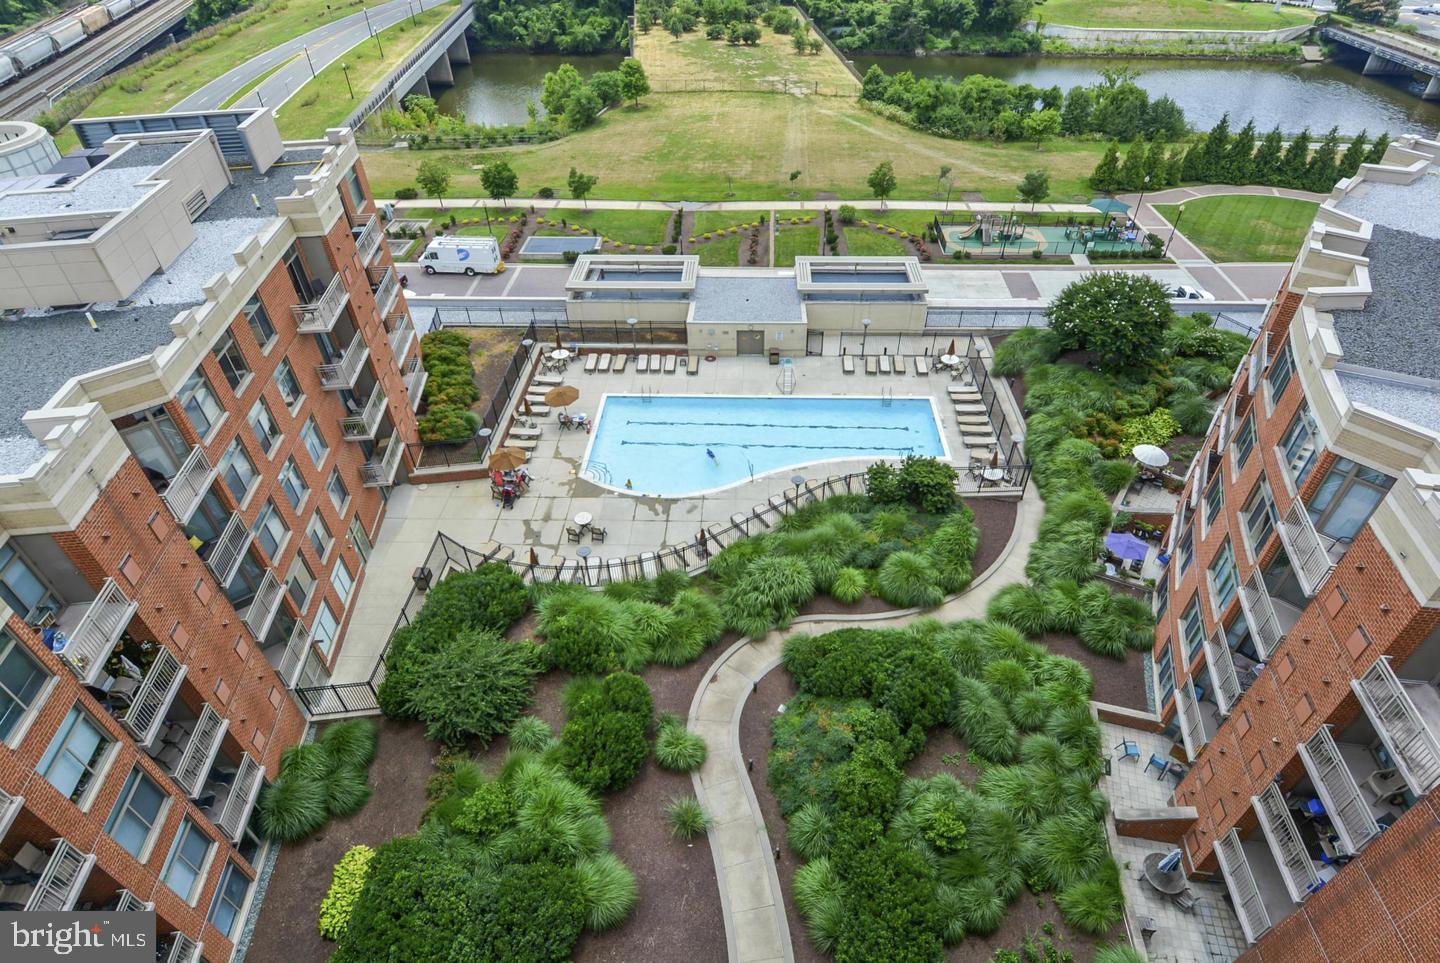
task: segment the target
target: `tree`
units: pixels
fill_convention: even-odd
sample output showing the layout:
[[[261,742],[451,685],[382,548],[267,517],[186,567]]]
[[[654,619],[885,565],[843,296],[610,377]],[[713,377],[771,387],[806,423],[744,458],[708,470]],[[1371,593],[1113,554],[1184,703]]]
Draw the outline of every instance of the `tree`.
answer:
[[[665,30],[678,40],[683,36],[687,28],[686,18],[683,12],[673,7],[665,15],[662,21]]]
[[[573,65],[565,63],[554,71],[548,72],[544,76],[540,101],[549,116],[558,117],[565,113],[572,97],[584,84],[584,80]]]
[[[823,48],[823,41],[817,37],[812,37],[809,42],[809,50],[812,55],[818,55]]]
[[[1119,172],[1118,181],[1120,189],[1128,191],[1137,191],[1145,188],[1144,179],[1146,171],[1147,146],[1141,138],[1137,137],[1127,152]]]
[[[1368,131],[1363,128],[1360,133],[1354,136],[1341,158],[1339,162],[1339,176],[1344,177],[1353,177],[1358,171],[1365,158]]]
[[[951,165],[941,165],[939,168],[939,173],[937,181],[937,195],[941,192],[953,169]]]
[[[516,194],[518,190],[518,176],[509,163],[502,159],[483,166],[481,170],[481,183],[490,198],[502,202],[507,198]]]
[[[1261,140],[1252,158],[1251,165],[1251,177],[1253,183],[1271,185],[1279,183],[1282,166],[1282,155],[1284,148],[1284,139],[1278,124]]]
[[[1338,160],[1339,156],[1339,136],[1337,128],[1332,127],[1311,159],[1306,178],[1308,190],[1320,193],[1327,193],[1332,189],[1339,176]]]
[[[636,58],[626,58],[619,67],[621,96],[632,101],[634,105],[638,107],[639,99],[652,91],[642,64]]]
[[[428,158],[420,163],[416,173],[416,182],[426,194],[439,200],[443,210],[443,199],[450,185],[450,173],[444,162],[437,158]]]
[[[1292,138],[1282,158],[1279,182],[1281,186],[1304,189],[1307,180],[1311,134],[1308,126],[1298,135]]]
[[[1167,288],[1143,273],[1109,272],[1090,275],[1066,287],[1047,309],[1050,329],[1066,348],[1095,351],[1102,369],[1111,370],[1140,367],[1161,357],[1166,328],[1175,318]]]
[[[1092,93],[1086,88],[1077,85],[1069,91],[1065,98],[1062,113],[1062,133],[1068,136],[1073,136],[1089,132],[1093,105]]]
[[[1146,158],[1144,174],[1149,178],[1150,189],[1158,189],[1168,184],[1165,146],[1158,142],[1154,142],[1150,145]]]
[[[897,181],[892,162],[887,160],[877,165],[870,173],[867,179],[867,184],[871,189],[874,196],[882,201],[882,210],[886,198],[893,193],[897,185]]]
[[[1166,161],[1165,182],[1166,186],[1178,186],[1182,183],[1185,155],[1184,147],[1177,145],[1168,156]]]
[[[1365,158],[1365,163],[1376,164],[1380,164],[1384,162],[1384,156],[1391,142],[1391,138],[1388,132],[1383,132],[1375,141],[1370,148]]]
[[[741,36],[743,41],[746,45],[755,46],[759,44],[762,34],[759,26],[753,23],[747,23],[742,26]]]
[[[1041,170],[1035,170],[1026,173],[1017,190],[1021,199],[1032,204],[1032,213],[1037,203],[1044,201],[1050,194],[1050,185],[1048,172]]]
[[[1107,148],[1106,152],[1089,178],[1090,187],[1096,192],[1110,194],[1119,189],[1119,174],[1120,168],[1118,143],[1112,141]]]
[[[1149,104],[1146,110],[1144,123],[1146,135],[1154,139],[1174,140],[1187,133],[1188,127],[1183,111],[1175,101],[1167,96],[1162,96]]]
[[[1231,184],[1247,184],[1252,182],[1254,161],[1253,157],[1256,145],[1256,131],[1253,119],[1233,136],[1226,150],[1222,181]]]
[[[802,34],[797,33],[792,36],[792,44],[797,54],[804,56],[808,52],[809,48],[808,38]]]
[[[1226,152],[1230,144],[1229,117],[1227,112],[1207,135],[1201,147],[1199,158],[1198,180],[1213,182],[1224,180],[1225,170]]]
[[[564,114],[565,123],[573,130],[582,130],[593,124],[603,108],[603,104],[598,94],[588,85],[584,85],[576,91],[569,101]]]
[[[1366,22],[1386,24],[1392,24],[1396,21],[1401,5],[1399,0],[1338,0],[1335,12]]]
[[[568,174],[568,186],[572,197],[582,200],[582,204],[598,182],[598,176],[580,173],[573,165]]]
[[[1035,143],[1037,150],[1041,148],[1044,142],[1056,136],[1060,131],[1062,124],[1061,112],[1052,108],[1031,112],[1023,116],[1022,127],[1025,139]]]

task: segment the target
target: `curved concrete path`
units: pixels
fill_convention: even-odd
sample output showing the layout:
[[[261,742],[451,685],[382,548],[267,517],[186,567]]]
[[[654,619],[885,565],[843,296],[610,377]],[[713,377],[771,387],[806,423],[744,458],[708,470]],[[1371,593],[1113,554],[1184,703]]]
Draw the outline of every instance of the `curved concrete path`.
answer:
[[[740,715],[755,683],[780,663],[784,638],[797,629],[820,633],[861,624],[870,627],[902,626],[925,616],[950,621],[984,616],[986,604],[999,589],[1023,578],[1028,546],[1035,540],[1045,505],[1032,486],[1018,505],[1016,521],[1003,553],[967,589],[933,610],[847,617],[826,616],[797,619],[791,630],[770,632],[762,640],[741,639],[718,657],[697,691],[689,711],[688,728],[701,735],[712,749],[704,765],[692,777],[696,796],[712,819],[709,837],[721,899],[730,959],[733,963],[791,962],[794,956],[782,892],[764,820],[748,776],[739,739]]]

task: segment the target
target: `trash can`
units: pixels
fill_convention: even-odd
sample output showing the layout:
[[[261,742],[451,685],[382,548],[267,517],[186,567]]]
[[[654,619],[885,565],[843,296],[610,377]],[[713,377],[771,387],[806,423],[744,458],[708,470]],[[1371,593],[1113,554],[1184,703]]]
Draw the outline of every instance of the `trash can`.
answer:
[[[778,348],[770,348],[768,351],[769,365],[779,365],[780,361],[780,352]]]
[[[412,581],[415,589],[422,593],[427,592],[431,586],[432,576],[432,571],[427,567],[421,566],[416,568],[412,574]]]

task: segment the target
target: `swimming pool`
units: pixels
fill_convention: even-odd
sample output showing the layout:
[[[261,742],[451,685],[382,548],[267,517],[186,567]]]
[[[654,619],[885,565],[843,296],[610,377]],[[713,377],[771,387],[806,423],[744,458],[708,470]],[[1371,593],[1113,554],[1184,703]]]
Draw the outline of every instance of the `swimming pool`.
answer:
[[[766,474],[832,460],[898,458],[908,454],[949,458],[932,400],[928,397],[857,397],[643,396],[608,394],[603,398],[583,465],[582,474],[590,480],[617,489],[664,497],[679,497],[720,489]]]

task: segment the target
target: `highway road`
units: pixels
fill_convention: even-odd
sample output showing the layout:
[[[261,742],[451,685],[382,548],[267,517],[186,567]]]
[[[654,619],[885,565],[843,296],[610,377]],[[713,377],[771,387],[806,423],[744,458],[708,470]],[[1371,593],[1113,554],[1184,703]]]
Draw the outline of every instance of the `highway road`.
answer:
[[[263,106],[278,107],[319,72],[362,42],[375,43],[370,38],[371,29],[378,32],[416,13],[441,5],[448,0],[392,0],[362,12],[346,16],[279,45],[237,66],[170,108],[171,112],[218,109],[239,91],[278,65],[284,64],[232,106],[243,107]]]

